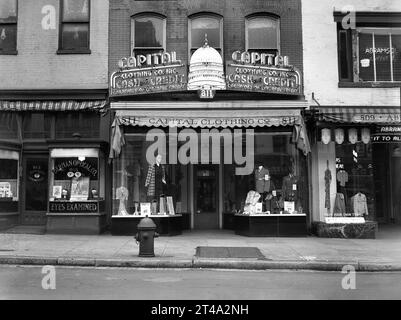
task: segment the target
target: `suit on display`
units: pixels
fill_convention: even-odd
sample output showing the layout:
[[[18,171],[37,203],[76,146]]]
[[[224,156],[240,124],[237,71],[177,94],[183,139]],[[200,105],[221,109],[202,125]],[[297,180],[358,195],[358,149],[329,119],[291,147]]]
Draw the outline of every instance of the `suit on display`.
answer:
[[[264,166],[259,166],[255,171],[255,187],[256,191],[262,195],[261,199],[265,206],[264,210],[262,211],[272,211],[272,205],[273,197],[271,193],[275,188],[273,181],[271,179],[270,174],[268,169],[263,167]]]
[[[149,165],[149,166],[145,183],[145,187],[148,187],[147,193],[148,197],[152,197],[157,200],[160,196],[164,194],[164,187],[166,183],[166,171],[164,165],[161,164],[161,157],[159,154],[156,158],[155,164]]]

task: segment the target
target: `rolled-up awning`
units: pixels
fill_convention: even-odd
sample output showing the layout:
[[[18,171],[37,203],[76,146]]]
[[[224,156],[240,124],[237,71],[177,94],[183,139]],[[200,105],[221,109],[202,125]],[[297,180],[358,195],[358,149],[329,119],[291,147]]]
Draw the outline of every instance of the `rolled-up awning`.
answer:
[[[100,111],[104,109],[106,102],[105,100],[87,100],[83,101],[73,100],[49,101],[18,101],[0,100],[0,111],[75,111],[92,110],[96,110]]]
[[[373,124],[381,124],[400,123],[400,107],[393,107],[379,108],[371,107],[367,108],[359,107],[319,107],[319,120],[340,123],[350,123]]]
[[[115,118],[112,127],[112,135],[111,139],[112,149],[110,153],[110,159],[120,154],[122,145],[124,145],[124,136],[121,130],[121,126],[161,127],[196,128],[246,128],[265,127],[294,126],[293,140],[302,151],[307,155],[310,151],[310,146],[306,129],[301,112],[306,106],[305,102],[288,101],[286,105],[283,101],[258,102],[252,101],[236,101],[234,102],[220,102],[208,103],[202,102],[198,103],[190,102],[162,103],[156,104],[153,102],[146,107],[139,108],[140,102],[131,103],[112,103],[111,108],[116,110]]]

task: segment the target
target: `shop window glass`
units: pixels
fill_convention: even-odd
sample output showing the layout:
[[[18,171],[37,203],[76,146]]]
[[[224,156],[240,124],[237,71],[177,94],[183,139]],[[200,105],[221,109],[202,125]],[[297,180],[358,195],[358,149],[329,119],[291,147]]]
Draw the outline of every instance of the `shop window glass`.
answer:
[[[50,201],[64,201],[75,202],[98,201],[104,199],[104,169],[97,149],[54,149],[51,153],[51,177],[49,195]]]
[[[50,138],[50,131],[51,119],[52,119],[50,115],[46,113],[35,113],[31,112],[24,115],[23,122],[23,135],[24,139],[37,139]]]
[[[223,37],[222,33],[223,29],[223,20],[220,16],[210,15],[197,15],[189,20],[189,43],[190,55],[192,55],[195,50],[201,47],[205,44],[205,35],[207,35],[208,44],[215,49],[222,55],[223,43]]]
[[[73,138],[73,136],[77,134],[83,138],[95,138],[99,136],[100,116],[99,114],[92,112],[64,112],[62,113],[57,113],[56,118],[56,138]]]
[[[267,16],[253,16],[246,19],[246,50],[251,52],[254,51],[274,54],[278,54],[280,50],[280,32],[279,19],[275,17]]]
[[[335,178],[337,182],[337,193],[343,194],[345,203],[346,215],[359,216],[363,215],[370,220],[376,220],[375,207],[375,191],[372,154],[372,143],[366,144],[360,141],[353,144],[345,140],[342,144],[336,144],[336,174]],[[363,209],[363,199],[366,199],[367,213]],[[342,214],[339,212],[334,212],[334,214]],[[354,200],[358,198],[358,203]]]
[[[0,150],[0,208],[2,207],[1,204],[2,202],[13,201],[18,201],[18,188],[19,174],[18,176],[19,168],[19,155],[17,152],[4,150]]]
[[[153,14],[155,15],[140,15],[133,17],[132,22],[132,51],[133,55],[143,54],[143,55],[162,52],[165,51],[166,46],[165,42],[166,34],[166,21],[165,17]]]
[[[148,188],[145,186],[148,174],[149,164],[146,158],[146,151],[153,141],[146,141],[146,132],[125,133],[125,144],[119,157],[113,161],[113,215],[121,214],[121,210],[125,208],[129,214],[134,214],[135,211],[140,212],[141,204],[161,200],[157,196],[161,191],[148,195]],[[180,164],[168,164],[165,158],[169,158],[168,147],[167,147],[164,160],[165,178],[166,184],[163,185],[162,193],[166,196],[172,197],[175,213],[187,213],[189,209],[188,196],[188,167]],[[120,200],[126,195],[125,201]]]
[[[254,159],[254,171],[248,175],[236,175],[235,169],[235,165],[224,165],[224,184],[223,182],[224,194],[223,198],[224,202],[223,210],[228,213],[235,213],[244,211],[247,196],[250,191],[256,191],[261,194],[262,212],[279,213],[284,211],[284,205],[294,206],[294,210],[298,213],[304,213],[308,211],[308,187],[307,180],[306,161],[302,161],[302,156],[291,141],[291,132],[285,132],[277,133],[273,132],[255,132]],[[289,177],[290,172],[293,174]]]
[[[0,3],[0,54],[15,53],[17,46],[17,0],[2,0]]]
[[[60,50],[70,51],[81,50],[89,50],[89,37],[90,15],[90,0],[62,0],[61,24],[60,37]]]

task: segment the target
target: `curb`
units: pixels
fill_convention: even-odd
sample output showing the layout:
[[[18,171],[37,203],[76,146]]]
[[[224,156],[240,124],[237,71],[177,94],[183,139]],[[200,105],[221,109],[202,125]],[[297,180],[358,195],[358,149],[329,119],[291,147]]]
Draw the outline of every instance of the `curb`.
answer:
[[[354,267],[356,271],[374,272],[393,271],[401,271],[401,263],[395,262],[343,261],[313,261],[293,260],[283,261],[232,259],[200,259],[195,257],[191,259],[162,259],[158,258],[144,259],[133,259],[129,260],[125,259],[86,258],[66,257],[44,257],[22,256],[0,256],[0,265],[32,265],[36,266],[41,265],[92,267],[145,268],[149,268],[153,269],[162,268],[195,269],[226,269],[249,270],[302,270],[325,271],[341,271],[345,265],[350,265]]]

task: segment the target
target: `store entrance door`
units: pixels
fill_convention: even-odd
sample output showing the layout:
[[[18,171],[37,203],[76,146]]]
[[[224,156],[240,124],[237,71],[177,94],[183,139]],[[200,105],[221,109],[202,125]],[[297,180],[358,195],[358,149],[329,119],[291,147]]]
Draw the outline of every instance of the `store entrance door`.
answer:
[[[25,155],[23,163],[22,196],[21,224],[26,225],[46,225],[46,218],[48,195],[48,156],[39,156]]]
[[[219,165],[194,165],[194,229],[219,229],[218,198],[218,173]]]
[[[401,178],[400,180],[401,174],[401,146],[397,145],[393,145],[390,149],[390,154],[391,162],[390,166],[391,176],[391,198],[392,202],[391,207],[392,205],[391,217],[390,221],[401,225]]]

